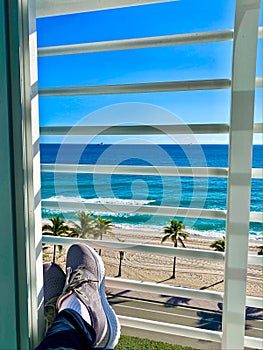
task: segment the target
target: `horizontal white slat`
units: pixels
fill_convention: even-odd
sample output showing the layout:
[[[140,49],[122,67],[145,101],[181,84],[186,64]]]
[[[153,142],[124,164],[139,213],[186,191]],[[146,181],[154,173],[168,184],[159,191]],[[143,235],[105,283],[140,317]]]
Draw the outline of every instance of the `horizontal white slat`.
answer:
[[[129,289],[136,291],[147,292],[151,293],[162,294],[172,296],[182,297],[194,299],[208,300],[210,301],[223,302],[223,293],[211,291],[207,291],[188,288],[171,286],[158,283],[154,283],[139,281],[123,279],[119,279],[108,277],[106,279],[106,284],[108,287],[120,289],[124,290]]]
[[[179,287],[161,284],[141,281],[122,279],[118,279],[110,277],[106,277],[106,284],[108,287],[125,290],[130,289],[128,290],[136,291],[167,295],[195,299],[208,300],[210,301],[223,302],[223,292],[207,291],[183,287]],[[247,296],[246,299],[246,306],[258,308],[262,308],[262,298]]]
[[[263,82],[263,78],[261,77],[256,77],[256,81],[255,86],[259,88],[260,86],[262,89]],[[261,131],[262,133],[262,130]]]
[[[262,298],[247,296],[246,299],[246,306],[248,306],[256,308],[262,309],[263,301],[263,299]]]
[[[99,212],[112,213],[128,213],[139,214],[154,215],[176,217],[182,217],[201,218],[221,220],[226,220],[226,210],[213,210],[198,208],[193,208],[171,207],[167,206],[141,205],[130,205],[108,204],[89,203],[66,201],[54,201],[42,200],[42,207],[51,209],[68,210],[87,210]]]
[[[58,96],[68,96],[91,95],[119,94],[147,93],[160,92],[190,91],[197,90],[227,89],[231,86],[231,79],[212,79],[210,80],[198,80],[182,81],[160,82],[147,83],[127,84],[106,85],[90,86],[73,86],[65,87],[43,88],[39,88],[39,97]]]
[[[142,330],[145,330],[155,332],[160,332],[165,334],[169,334],[204,340],[217,342],[221,342],[222,334],[221,332],[215,331],[206,330],[198,328],[167,323],[138,318],[135,318],[124,316],[119,315],[118,318],[120,322],[121,326],[124,326]]]
[[[154,166],[134,166],[116,165],[78,164],[41,164],[41,172],[58,172],[81,173],[104,174],[140,175],[163,176],[179,176],[202,177],[228,177],[228,168],[197,167]],[[252,178],[262,179],[263,169],[259,168],[252,168]]]
[[[253,222],[258,222],[262,223],[263,221],[263,217],[262,212],[250,212],[250,221]]]
[[[192,33],[161,36],[141,38],[120,40],[107,41],[78,44],[44,47],[38,48],[38,57],[48,56],[52,56],[74,54],[111,51],[155,47],[188,44],[224,41],[233,39],[233,30],[220,30],[222,31],[204,32]]]
[[[212,42],[225,41],[233,39],[233,30],[222,30],[220,31],[190,33],[180,34],[161,36],[129,39],[108,41],[84,43],[80,44],[64,45],[44,47],[38,48],[38,57],[63,55],[96,52],[100,52],[133,49],[167,46]],[[259,37],[262,38],[262,26],[259,29]]]
[[[198,134],[227,134],[229,131],[229,124],[181,124],[179,125],[138,125],[134,126],[130,125],[122,126],[92,126],[94,125],[88,126],[85,125],[81,126],[41,126],[40,131],[41,135],[110,135],[138,135],[142,134],[144,135],[167,134],[191,134],[189,133]],[[263,123],[256,123],[254,126],[254,133],[262,133]]]
[[[197,80],[181,81],[159,82],[148,83],[126,84],[107,85],[89,86],[73,86],[65,87],[43,88],[39,88],[39,97],[64,96],[98,95],[117,94],[151,93],[156,92],[166,92],[187,91],[206,90],[223,89],[227,89],[231,87],[231,79],[211,79],[209,80]],[[256,87],[262,87],[262,77],[257,77],[255,83]]]
[[[37,18],[42,17],[56,16],[77,13],[94,11],[101,10],[118,8],[134,6],[147,4],[167,2],[173,2],[178,0],[91,0],[93,1],[85,0],[36,0],[36,14]]]
[[[41,164],[41,172],[60,172],[83,173],[109,174],[138,175],[165,176],[179,176],[202,177],[227,177],[228,172],[227,168],[222,168],[190,167],[160,166],[136,166],[114,165],[98,165],[66,164]]]
[[[173,248],[162,246],[149,245],[127,242],[114,242],[105,240],[101,241],[89,239],[81,239],[82,242],[84,242],[96,248],[100,248],[102,247],[111,249],[116,250],[122,250],[137,251],[143,253],[153,253],[158,255],[169,256],[176,256],[192,258],[205,259],[224,260],[224,253],[220,252],[212,251],[191,249],[185,248],[176,248],[176,252]],[[64,244],[65,245],[73,244],[80,241],[80,238],[59,237],[44,235],[42,239],[44,243]],[[248,265],[257,265],[262,266],[262,257],[255,255],[248,255]],[[252,306],[252,298],[247,305]]]
[[[137,214],[156,215],[163,216],[184,217],[199,218],[221,220],[226,220],[226,210],[214,210],[198,208],[193,208],[173,207],[167,206],[141,205],[128,205],[108,204],[89,203],[65,201],[54,201],[42,200],[42,207],[51,209],[68,210],[86,210],[102,212],[109,213],[130,213]],[[250,212],[250,222],[262,222],[262,212]]]
[[[263,263],[262,256],[252,255],[248,255],[248,264],[252,265],[256,265],[263,266]],[[261,215],[262,217],[262,212]]]
[[[40,131],[41,135],[110,135],[144,135],[175,134],[227,134],[229,131],[229,124],[185,124],[171,125],[133,125],[113,126],[101,125],[93,126],[95,125],[86,126],[88,125],[66,126],[44,126],[40,127]]]
[[[131,242],[119,242],[103,240],[82,239],[76,238],[63,237],[43,235],[42,238],[43,243],[60,244],[64,245],[68,245],[76,243],[80,241],[88,244],[95,248],[106,248],[115,250],[120,251],[120,250],[127,251],[133,251],[146,254],[153,254],[163,256],[171,256],[184,257],[196,259],[207,259],[223,261],[224,257],[224,253],[221,252],[204,250],[184,248],[179,248],[169,247],[161,245],[155,245],[143,244]]]
[[[245,336],[244,341],[244,345],[249,348],[253,348],[259,350],[259,349],[263,349],[263,339],[259,338],[257,338]]]
[[[256,133],[263,133],[263,123],[255,123],[254,126],[253,132]]]
[[[252,178],[258,179],[262,179],[263,173],[263,169],[261,168],[252,168],[252,175],[251,173]]]

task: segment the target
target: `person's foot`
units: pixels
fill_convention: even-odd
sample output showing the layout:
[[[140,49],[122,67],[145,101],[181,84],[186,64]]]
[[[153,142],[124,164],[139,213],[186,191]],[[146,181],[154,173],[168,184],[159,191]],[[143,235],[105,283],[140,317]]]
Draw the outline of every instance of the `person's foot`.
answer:
[[[52,326],[53,321],[57,314],[57,310],[56,306],[58,297],[60,296],[63,290],[65,283],[66,279],[66,275],[60,267],[60,266],[54,263],[50,262],[51,263],[45,263],[43,266],[44,291],[44,311],[46,331]]]
[[[120,335],[120,326],[117,318],[113,310],[109,304],[105,293],[104,282],[104,266],[101,258],[93,249],[81,243],[70,246],[67,255],[67,281],[63,293],[59,299],[57,304],[58,310],[66,298],[74,292],[77,297],[86,307],[90,315],[91,325],[94,329],[96,333],[96,337],[95,348],[100,348],[113,349],[117,343]]]

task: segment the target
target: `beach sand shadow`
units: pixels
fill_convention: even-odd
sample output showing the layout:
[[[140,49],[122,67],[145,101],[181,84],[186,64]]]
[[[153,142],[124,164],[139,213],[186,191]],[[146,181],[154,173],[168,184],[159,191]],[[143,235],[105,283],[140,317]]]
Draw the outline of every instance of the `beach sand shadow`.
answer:
[[[246,307],[246,322],[251,321],[257,320],[262,321],[263,321],[263,310],[258,308],[252,307]],[[249,329],[250,327],[247,323],[247,325],[248,328],[245,329]]]
[[[174,280],[174,277],[169,277],[163,280],[158,281],[155,283],[162,283],[170,280]]]
[[[200,328],[209,330],[218,331],[222,331],[222,316],[223,306],[222,302],[217,304],[218,308],[218,311],[212,312],[200,311],[196,314],[201,318],[198,322]],[[247,330],[251,328],[251,325],[247,321],[263,320],[262,309],[251,307],[246,307],[246,322],[245,329]]]
[[[221,280],[210,285],[201,287],[200,290],[204,290],[209,288],[215,286],[224,282],[224,279]]]
[[[130,290],[124,290],[117,293],[113,293],[108,289],[107,291],[106,289],[107,298],[109,302],[112,305],[114,305],[126,303],[130,300],[118,300],[119,297],[123,297],[124,296],[130,292],[132,291]]]
[[[222,313],[218,311],[219,312],[213,312],[199,311],[198,313],[197,311],[197,316],[201,318],[199,320],[198,322],[199,328],[216,331],[222,331]]]
[[[188,305],[191,299],[180,297],[172,297],[165,295],[161,295],[162,298],[169,298],[164,302],[164,306],[168,308],[169,307],[173,307],[184,304],[184,305]]]

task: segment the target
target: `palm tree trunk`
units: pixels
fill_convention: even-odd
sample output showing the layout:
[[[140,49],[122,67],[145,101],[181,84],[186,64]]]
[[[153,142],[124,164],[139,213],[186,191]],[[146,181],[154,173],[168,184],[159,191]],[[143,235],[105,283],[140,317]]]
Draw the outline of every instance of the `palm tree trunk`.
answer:
[[[102,230],[100,233],[100,240],[102,240]],[[101,256],[101,249],[99,249],[99,253],[98,251],[99,256]]]
[[[176,257],[174,257],[173,266],[173,272],[171,278],[175,278],[176,263]]]
[[[56,246],[54,243],[53,252],[53,263],[55,263],[56,255]]]
[[[176,263],[176,256],[174,257],[173,266],[173,272],[171,278],[175,278]],[[174,245],[175,249],[177,246],[177,242],[175,242]]]
[[[121,269],[122,261],[120,258],[119,264],[119,268],[117,277],[121,277]]]
[[[121,277],[121,273],[122,261],[124,257],[124,251],[119,251],[119,269],[117,277]]]

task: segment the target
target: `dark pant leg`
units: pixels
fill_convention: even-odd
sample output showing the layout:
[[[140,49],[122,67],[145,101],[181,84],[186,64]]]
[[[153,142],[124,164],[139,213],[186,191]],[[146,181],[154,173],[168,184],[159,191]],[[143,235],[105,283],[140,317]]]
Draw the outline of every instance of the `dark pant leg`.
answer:
[[[86,350],[93,349],[93,346],[96,339],[96,335],[94,329],[90,325],[86,323],[80,315],[75,311],[71,309],[65,309],[59,312],[54,321],[51,328],[48,331],[45,338],[43,340],[35,350],[46,350],[50,349],[71,350]]]

